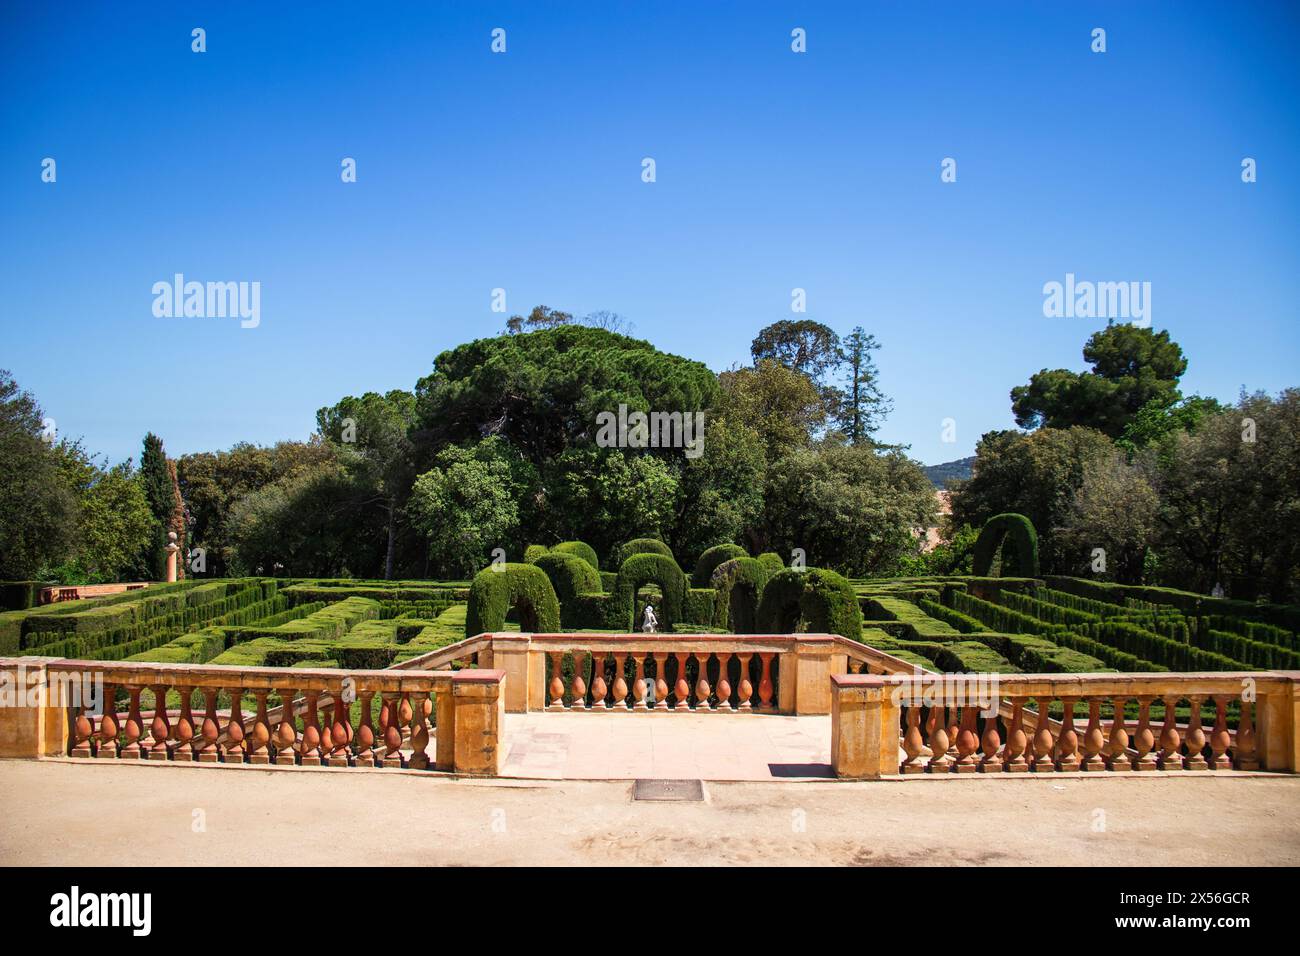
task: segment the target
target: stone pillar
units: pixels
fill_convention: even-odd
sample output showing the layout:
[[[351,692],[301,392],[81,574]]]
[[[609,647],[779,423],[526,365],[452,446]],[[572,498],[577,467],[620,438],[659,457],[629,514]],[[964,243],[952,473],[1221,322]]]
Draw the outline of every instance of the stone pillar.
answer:
[[[456,672],[452,677],[453,769],[456,773],[494,776],[498,774],[502,753],[500,737],[503,731],[508,680],[505,670],[467,669]]]
[[[830,678],[835,671],[834,640],[828,636],[809,636],[796,642],[794,653],[785,655],[782,660],[781,686],[780,691],[784,703],[788,690],[793,691],[792,711],[797,715],[823,715],[831,712],[832,707]],[[786,663],[792,663],[791,673],[786,672]],[[846,670],[846,657],[843,663]]]
[[[0,658],[0,757],[40,757],[64,755],[67,751],[69,736],[67,701],[62,699],[61,687],[80,686],[80,675],[68,674],[66,683],[56,678],[52,685],[46,665],[59,658],[44,657]]]
[[[881,675],[833,675],[829,680],[831,703],[832,733],[831,753],[832,767],[837,777],[852,779],[877,779],[883,774],[896,774],[898,770],[899,739],[898,734],[898,708]]]
[[[1278,689],[1261,692],[1257,704],[1257,750],[1260,761],[1266,770],[1300,772],[1300,671],[1282,671],[1274,673],[1284,679]]]
[[[492,640],[492,652],[490,665],[480,657],[480,669],[504,670],[509,679],[505,703],[506,711],[512,713],[524,713],[530,710],[540,710],[545,708],[544,659],[541,652],[530,653],[531,639],[530,635],[494,634]]]
[[[168,543],[166,547],[166,579],[168,583],[175,583],[178,579],[178,558],[179,546],[177,543],[177,535],[175,531],[168,531]]]

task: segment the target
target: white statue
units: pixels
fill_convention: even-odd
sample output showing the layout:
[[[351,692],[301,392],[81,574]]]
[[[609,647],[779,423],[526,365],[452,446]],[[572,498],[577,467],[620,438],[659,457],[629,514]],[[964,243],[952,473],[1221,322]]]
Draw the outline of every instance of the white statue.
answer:
[[[1221,584],[1216,582],[1212,590],[1211,595],[1212,597],[1221,599],[1226,596],[1225,590]]]
[[[658,622],[653,610],[652,605],[647,604],[644,611],[642,628],[644,633],[656,633]]]

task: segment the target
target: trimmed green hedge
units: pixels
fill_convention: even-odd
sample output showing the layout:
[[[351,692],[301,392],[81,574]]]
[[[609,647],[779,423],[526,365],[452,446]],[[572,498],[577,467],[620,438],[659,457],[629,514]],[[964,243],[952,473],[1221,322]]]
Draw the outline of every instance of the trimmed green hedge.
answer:
[[[1014,566],[1008,568],[1004,560],[1003,574],[1008,577],[1017,576],[1037,577],[1038,573],[1038,538],[1032,522],[1022,514],[1004,513],[989,518],[985,523],[975,543],[973,562],[973,569],[976,576],[985,576],[990,574],[994,557],[1005,539],[1009,537],[1010,548],[1004,554]]]
[[[961,641],[942,645],[935,658],[935,663],[945,672],[993,673],[1019,673],[1019,669],[999,653],[987,645],[978,641]]]
[[[465,633],[466,637],[503,630],[506,617],[512,606],[518,605],[521,610],[521,630],[543,633],[560,631],[561,627],[559,602],[547,574],[535,565],[509,563],[483,569],[474,578],[470,588]]]
[[[558,553],[571,555],[581,558],[595,571],[599,572],[599,558],[594,548],[584,542],[575,540],[562,542],[550,549],[552,553]]]
[[[40,582],[34,581],[0,581],[0,609],[9,610],[25,610],[36,606],[38,593],[42,586]]]
[[[713,616],[713,624],[719,632],[758,633],[757,612],[763,590],[772,575],[770,568],[758,559],[742,557],[725,561],[715,569],[711,578],[711,584],[715,593]],[[734,610],[731,606],[733,594],[740,594],[741,603]]]
[[[1122,605],[1127,599],[1131,599],[1170,606],[1190,615],[1221,615],[1270,624],[1293,633],[1300,632],[1300,605],[1257,604],[1247,601],[1214,598],[1200,594],[1168,588],[1128,585],[1064,576],[1047,575],[1044,579],[1052,588],[1096,600]]]
[[[535,560],[533,566],[542,570],[550,581],[560,606],[561,624],[565,628],[577,626],[570,619],[572,615],[570,610],[574,605],[574,600],[578,595],[602,592],[600,574],[587,560],[574,554],[553,551]]]
[[[533,563],[543,555],[549,553],[549,549],[544,546],[536,544],[531,544],[526,547],[524,555],[524,563]]]
[[[758,610],[758,625],[761,633],[789,633],[800,632],[836,634],[860,642],[862,630],[862,617],[856,594],[847,579],[832,571],[814,568],[803,570],[787,569],[773,576],[764,587]]]
[[[626,629],[631,630],[634,626],[638,610],[635,606],[637,590],[647,583],[657,583],[663,594],[659,616],[659,629],[666,632],[683,620],[687,582],[686,576],[671,556],[650,552],[633,553],[621,564],[615,589],[615,601],[623,611]]]
[[[689,588],[686,593],[684,612],[684,619],[692,625],[701,627],[704,632],[711,631],[714,614],[716,593],[712,588]]]
[[[774,552],[763,552],[756,558],[764,567],[768,569],[769,575],[775,574],[785,569],[785,565],[780,555]]]
[[[744,549],[734,543],[723,543],[708,548],[701,554],[692,576],[691,586],[697,589],[709,587],[714,570],[725,561],[735,558],[749,557]]]
[[[652,538],[634,538],[615,549],[614,564],[621,569],[624,563],[631,557],[637,554],[655,554],[671,558],[675,558],[668,546],[662,541]]]

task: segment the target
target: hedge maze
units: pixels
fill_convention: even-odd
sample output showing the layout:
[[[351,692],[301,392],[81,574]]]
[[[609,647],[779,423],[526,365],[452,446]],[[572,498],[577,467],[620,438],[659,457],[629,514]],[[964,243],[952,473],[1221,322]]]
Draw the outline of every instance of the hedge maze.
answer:
[[[655,606],[661,632],[833,633],[864,642],[920,667],[944,671],[1016,673],[1300,670],[1300,607],[1225,600],[1169,589],[1129,586],[1052,575],[974,576],[850,580],[824,568],[785,569],[775,553],[751,557],[736,544],[719,545],[704,551],[688,576],[661,541],[634,539],[615,550],[618,567],[601,569],[595,551],[582,542],[527,546],[526,561],[485,568],[470,582],[387,581],[253,578],[185,581],[94,599],[0,612],[0,656],[31,655],[91,659],[293,667],[384,668],[485,631],[631,631],[639,628],[645,603]],[[1036,565],[1034,529],[1018,515],[993,518],[977,550],[1005,573]]]

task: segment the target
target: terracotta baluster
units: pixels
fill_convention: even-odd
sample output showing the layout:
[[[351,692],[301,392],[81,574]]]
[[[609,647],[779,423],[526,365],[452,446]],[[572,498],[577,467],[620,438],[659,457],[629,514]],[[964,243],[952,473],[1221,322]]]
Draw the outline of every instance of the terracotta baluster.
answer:
[[[1083,743],[1085,755],[1080,769],[1087,772],[1105,771],[1106,765],[1102,752],[1105,746],[1105,738],[1101,728],[1100,715],[1101,700],[1093,698],[1088,700],[1089,708],[1089,721],[1085,730]]]
[[[1156,770],[1156,760],[1155,750],[1156,742],[1155,734],[1151,729],[1151,697],[1138,697],[1138,722],[1137,729],[1133,731],[1133,748],[1137,753],[1137,758],[1133,763],[1133,769],[1139,771]]]
[[[947,708],[947,717],[946,730],[949,742],[949,747],[947,755],[951,764],[955,767],[959,756],[957,744],[961,729],[960,709],[952,702]]]
[[[399,768],[404,765],[401,753],[402,735],[400,727],[400,713],[399,692],[383,691],[381,695],[382,704],[381,717],[381,725],[383,729],[385,752],[382,759],[382,766]]]
[[[750,699],[753,692],[753,686],[750,680],[750,664],[753,654],[739,654],[740,663],[739,682],[737,688],[737,695],[739,703],[738,709],[742,711],[752,711],[752,705]]]
[[[374,767],[376,763],[376,756],[374,750],[374,745],[376,738],[372,721],[372,707],[374,695],[374,691],[366,689],[359,692],[360,708],[360,724],[356,733],[356,753],[353,764],[358,767]]]
[[[1121,771],[1130,770],[1131,764],[1127,752],[1129,741],[1129,736],[1126,725],[1125,707],[1128,699],[1118,698],[1113,701],[1113,717],[1110,729],[1107,750],[1107,766],[1112,771]]]
[[[943,706],[936,704],[930,708],[929,729],[930,748],[932,755],[927,767],[930,773],[946,773],[950,771],[951,762],[947,755],[949,746],[949,742]]]
[[[320,746],[321,736],[319,724],[318,705],[319,690],[308,689],[303,692],[306,699],[306,709],[303,716],[303,731],[299,744],[300,766],[321,766],[321,753]]]
[[[258,702],[252,730],[247,739],[248,760],[249,764],[266,765],[270,763],[269,743],[271,738],[271,731],[267,709],[268,689],[257,689],[252,692]]]
[[[968,704],[961,708],[960,719],[960,724],[957,737],[957,750],[958,756],[953,772],[962,773],[971,773],[976,771],[978,766],[974,756],[979,744],[979,738],[977,734],[976,713],[977,707]]]
[[[318,723],[319,739],[319,748],[322,764],[327,763],[329,756],[333,749],[332,729],[334,721],[334,714],[338,704],[338,697],[330,695],[327,704],[323,705],[323,713]]]
[[[1033,749],[1034,759],[1032,765],[1033,771],[1041,773],[1054,771],[1054,744],[1051,726],[1050,709],[1051,698],[1043,696],[1036,699],[1037,709],[1035,732],[1033,738]]]
[[[1024,698],[1013,698],[1013,712],[1007,735],[1007,739],[1003,756],[1003,768],[1005,772],[1016,773],[1028,772],[1029,766],[1024,755],[1028,745],[1028,739],[1025,732],[1023,716]]]
[[[411,707],[409,694],[403,693],[398,701],[396,713],[397,717],[397,726],[402,737],[404,743],[409,743],[411,732],[411,724],[413,712]]]
[[[238,685],[227,688],[231,697],[231,705],[226,730],[226,742],[223,749],[223,758],[226,763],[243,763],[245,754],[245,737],[244,722],[242,712],[242,688]]]
[[[142,759],[142,750],[139,741],[143,733],[143,720],[140,710],[140,697],[143,686],[129,686],[128,690],[129,698],[128,715],[123,727],[124,744],[120,752],[120,757],[126,759]]]
[[[984,729],[980,744],[983,756],[979,763],[979,769],[986,773],[1002,772],[1004,755],[999,752],[1001,741],[998,729],[998,701],[994,700],[991,705],[992,715],[984,717]]]
[[[1187,752],[1184,762],[1184,769],[1194,771],[1205,770],[1210,767],[1203,755],[1203,751],[1206,745],[1206,736],[1203,728],[1201,706],[1203,701],[1203,697],[1191,697],[1190,701],[1191,709],[1189,724],[1185,740]]]
[[[717,699],[717,711],[722,712],[732,712],[731,695],[732,690],[728,674],[732,654],[717,653],[719,664],[719,672],[715,691]]]
[[[918,758],[923,750],[923,739],[920,728],[921,708],[917,702],[913,701],[907,704],[906,724],[907,728],[903,738],[903,746],[906,756],[900,767],[900,773],[905,774],[923,773],[925,768]]]
[[[667,655],[657,652],[654,656],[656,675],[654,685],[654,693],[655,701],[654,706],[656,710],[668,710],[668,685],[666,679],[666,667]]]
[[[154,705],[150,729],[152,743],[143,756],[148,760],[167,760],[169,756],[168,740],[171,730],[167,710],[167,686],[162,684],[152,686]]]
[[[549,683],[549,691],[550,701],[547,709],[556,710],[564,710],[563,698],[564,690],[562,675],[563,652],[557,653],[549,653],[547,656],[551,664],[552,677]]]
[[[204,687],[200,689],[205,701],[205,714],[199,730],[200,744],[195,757],[198,762],[205,763],[214,763],[219,761],[219,753],[217,744],[220,734],[220,730],[216,713],[216,699],[219,688],[211,687]]]
[[[585,697],[587,690],[587,686],[585,682],[585,655],[584,651],[574,650],[572,654],[574,665],[574,674],[571,685],[571,708],[575,710],[583,710],[587,709]]]
[[[609,705],[605,699],[609,690],[604,677],[606,660],[606,654],[593,651],[591,656],[592,660],[592,669],[591,692],[592,696],[591,709],[598,711],[608,710]]]
[[[1253,724],[1253,713],[1254,701],[1241,700],[1239,723],[1233,753],[1236,769],[1243,771],[1254,771],[1259,769],[1256,734]]]
[[[332,767],[346,767],[352,764],[351,744],[354,734],[351,724],[350,703],[345,700],[342,688],[333,697],[334,703],[330,742],[332,748],[329,752],[328,765]]]
[[[296,765],[296,742],[297,736],[294,709],[295,689],[283,687],[280,691],[281,703],[281,719],[275,733],[276,747],[275,764],[289,766]]]
[[[88,705],[84,703],[77,708],[77,716],[73,725],[73,735],[74,741],[71,753],[72,757],[89,758],[94,756],[93,741],[95,730]]]
[[[1057,753],[1056,766],[1059,771],[1066,772],[1079,771],[1081,762],[1078,753],[1078,735],[1074,728],[1073,721],[1073,711],[1076,701],[1069,698],[1062,698],[1064,713],[1061,732],[1057,741]]]
[[[649,700],[653,698],[652,684],[645,675],[645,652],[639,651],[632,651],[635,669],[633,686],[634,700],[634,709],[639,710],[649,709]]]
[[[1182,769],[1182,760],[1180,752],[1181,744],[1181,739],[1176,726],[1176,718],[1175,714],[1177,698],[1164,698],[1165,712],[1165,721],[1160,736],[1160,744],[1161,748],[1158,760],[1158,766],[1160,770],[1173,771]]]
[[[1232,768],[1232,760],[1226,755],[1231,743],[1231,739],[1227,724],[1227,698],[1217,694],[1214,698],[1216,713],[1215,724],[1209,742],[1213,756],[1210,766],[1215,770],[1228,770]]]
[[[98,758],[113,759],[117,757],[119,752],[118,736],[119,726],[116,712],[115,693],[116,688],[112,685],[105,683],[103,691],[103,712],[100,720],[98,749],[94,755]]]
[[[416,716],[411,729],[411,745],[412,753],[408,761],[408,767],[415,769],[427,769],[430,761],[427,751],[430,736],[426,725],[424,704],[429,700],[428,692],[416,691],[411,695],[414,699],[413,711]]]
[[[768,711],[772,709],[773,684],[771,674],[772,653],[759,653],[762,666],[759,687],[759,710]]]
[[[621,711],[627,711],[627,706],[626,700],[629,690],[625,677],[626,661],[625,656],[616,652],[614,656],[614,679],[611,689],[612,702],[609,708]]]
[[[194,720],[192,712],[192,697],[194,688],[189,686],[182,686],[177,688],[180,699],[181,709],[177,722],[173,727],[173,759],[177,761],[189,762],[195,759],[192,742],[194,735]]]
[[[678,652],[675,656],[677,663],[677,678],[674,689],[675,699],[674,711],[686,712],[689,710],[688,701],[690,694],[690,686],[687,680],[687,670],[686,666],[687,654]]]
[[[698,674],[696,686],[696,701],[695,708],[697,713],[707,713],[711,712],[709,701],[711,690],[707,677],[708,662],[710,655],[706,652],[701,654],[697,652],[695,656],[698,663]]]

